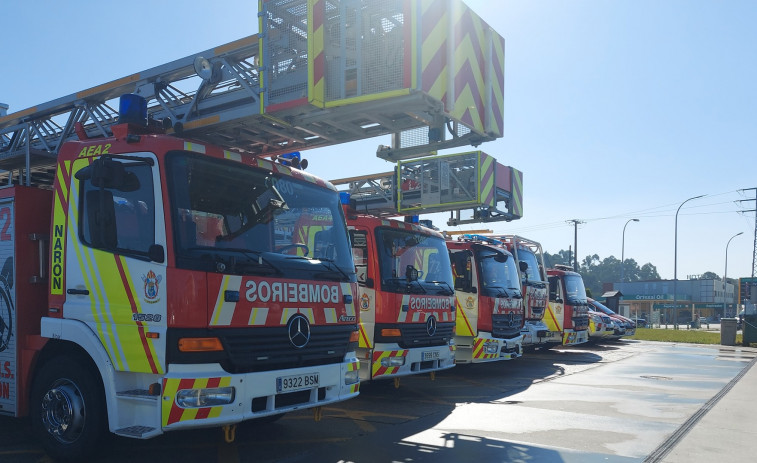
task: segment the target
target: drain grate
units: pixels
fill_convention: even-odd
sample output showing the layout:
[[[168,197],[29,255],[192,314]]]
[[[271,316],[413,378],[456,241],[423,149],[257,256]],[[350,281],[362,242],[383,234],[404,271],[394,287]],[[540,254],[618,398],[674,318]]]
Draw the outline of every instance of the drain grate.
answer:
[[[651,375],[642,375],[641,378],[657,380],[665,380],[669,381],[673,379],[672,377],[663,376]]]

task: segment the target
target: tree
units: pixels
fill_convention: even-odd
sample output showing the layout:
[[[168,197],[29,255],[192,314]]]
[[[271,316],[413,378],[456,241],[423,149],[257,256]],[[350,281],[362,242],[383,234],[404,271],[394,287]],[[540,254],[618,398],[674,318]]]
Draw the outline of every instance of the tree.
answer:
[[[700,276],[699,279],[704,280],[719,280],[720,278],[717,274],[713,272],[707,271]]]
[[[640,268],[634,259],[627,259],[622,263],[616,257],[611,256],[601,260],[598,254],[587,256],[580,262],[579,270],[588,292],[600,296],[603,292],[603,283],[621,282],[621,273],[625,282],[649,280],[659,280],[660,276],[655,266],[649,263],[645,264]],[[544,253],[545,265],[549,268],[556,264],[569,262],[569,251],[562,250],[555,254]]]

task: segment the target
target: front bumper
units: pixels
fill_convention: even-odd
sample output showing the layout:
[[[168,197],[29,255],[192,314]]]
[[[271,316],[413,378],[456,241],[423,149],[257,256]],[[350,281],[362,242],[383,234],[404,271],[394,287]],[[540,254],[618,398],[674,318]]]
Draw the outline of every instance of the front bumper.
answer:
[[[542,321],[532,321],[528,320],[521,331],[523,336],[522,343],[523,346],[530,346],[542,344],[552,341],[556,342],[560,342],[560,333],[556,333],[550,332],[546,324]]]
[[[424,347],[409,349],[402,349],[396,344],[377,343],[373,350],[359,349],[360,365],[360,380],[379,379],[388,379],[415,374],[439,371],[455,367],[455,345],[452,341],[449,345]]]
[[[476,363],[482,363],[505,360],[511,360],[521,357],[523,352],[522,345],[523,334],[513,338],[507,339],[493,338],[490,333],[481,332],[475,337],[455,336],[456,347],[455,358],[455,363],[461,364]]]
[[[216,364],[204,365],[170,365],[168,374],[163,378],[160,405],[161,427],[164,431],[181,429],[228,425],[251,419],[331,404],[355,397],[359,394],[359,384],[357,372],[359,365],[356,357],[352,353],[344,362],[336,364],[240,374],[228,374]],[[227,391],[233,389],[230,403],[186,406],[186,398],[210,391],[212,398],[215,391]],[[313,380],[317,375],[317,383],[313,385]]]

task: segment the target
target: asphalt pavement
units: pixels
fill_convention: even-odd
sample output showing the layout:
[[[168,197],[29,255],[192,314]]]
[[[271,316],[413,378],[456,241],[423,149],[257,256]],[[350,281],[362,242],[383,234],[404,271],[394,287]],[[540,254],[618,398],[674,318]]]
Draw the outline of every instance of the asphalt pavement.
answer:
[[[757,447],[757,374],[757,356],[717,394],[685,422],[681,426],[676,432],[643,461],[647,463],[660,462],[667,463],[728,462],[743,462],[754,461]]]

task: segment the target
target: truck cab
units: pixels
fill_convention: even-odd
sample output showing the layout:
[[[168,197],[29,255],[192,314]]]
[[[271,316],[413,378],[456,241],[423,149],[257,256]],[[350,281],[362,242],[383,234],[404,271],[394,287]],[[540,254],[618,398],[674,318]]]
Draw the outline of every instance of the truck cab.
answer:
[[[527,349],[545,345],[553,334],[548,328],[544,320],[547,307],[548,286],[546,270],[543,260],[543,253],[540,243],[520,236],[512,235],[501,235],[493,237],[504,242],[507,249],[513,256],[519,273],[522,290],[525,316],[525,323],[522,330],[523,337],[522,346]]]
[[[488,238],[475,235],[465,235],[459,240],[448,240],[447,244],[450,254],[455,281],[456,305],[456,363],[477,363],[515,359],[522,355],[522,329],[524,325],[523,299],[518,273],[513,256],[504,248],[503,243]]]
[[[588,342],[588,330],[589,324],[588,303],[584,285],[581,275],[573,271],[571,267],[563,265],[557,265],[553,268],[547,269],[547,273],[549,285],[549,303],[545,320],[549,329],[553,334],[548,341],[554,344],[569,345],[575,345]]]
[[[347,222],[351,239],[358,284],[358,303],[360,310],[360,335],[357,354],[360,364],[360,377],[362,381],[392,379],[398,387],[401,376],[425,373],[433,373],[454,367],[454,341],[455,313],[453,280],[449,257],[443,236],[437,231],[415,224],[357,213],[346,204]]]
[[[11,327],[14,344],[6,365],[14,381],[14,396],[0,413],[31,417],[32,429],[52,456],[82,460],[107,430],[121,436],[146,439],[169,431],[202,427],[228,427],[252,418],[272,419],[290,411],[323,406],[359,395],[357,367],[358,316],[354,299],[357,288],[346,225],[338,194],[330,184],[300,170],[209,144],[166,135],[149,127],[127,122],[112,126],[113,136],[65,142],[58,153],[56,171],[48,188],[16,186],[4,189],[0,199],[9,231],[16,212],[23,219],[6,252],[23,254],[21,273],[15,276],[11,265],[7,281],[15,281],[18,298]],[[27,235],[32,233],[41,244],[30,253]]]

